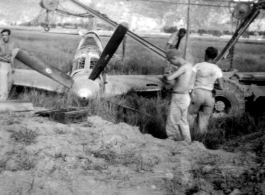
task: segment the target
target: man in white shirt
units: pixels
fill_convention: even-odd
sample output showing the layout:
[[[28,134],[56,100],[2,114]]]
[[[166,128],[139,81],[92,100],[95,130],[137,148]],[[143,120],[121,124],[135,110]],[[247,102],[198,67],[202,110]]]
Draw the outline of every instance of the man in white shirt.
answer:
[[[167,42],[165,49],[166,52],[171,49],[177,49],[178,51],[180,43],[182,39],[186,34],[186,30],[183,28],[180,29],[180,30],[173,33],[172,33]]]
[[[216,65],[211,62],[216,58],[218,54],[218,50],[213,47],[208,47],[205,52],[205,62],[199,63],[193,67],[193,71],[196,73],[194,87],[191,96],[191,104],[189,108],[189,117],[190,127],[194,126],[195,119],[197,118],[197,128],[199,134],[203,134],[207,132],[207,130],[209,119],[213,111],[214,106],[215,102],[214,91],[214,84],[217,80],[216,90],[217,89],[223,90],[223,82],[222,78],[223,74],[221,69]]]
[[[171,34],[166,44],[165,51],[166,52],[167,52],[172,49],[177,49],[178,51],[180,43],[182,39],[185,35],[186,34],[186,30],[183,28],[179,29],[181,30],[175,32]],[[165,74],[170,74],[171,72],[176,70],[177,69],[173,66],[171,66],[171,64],[167,61],[166,60]]]

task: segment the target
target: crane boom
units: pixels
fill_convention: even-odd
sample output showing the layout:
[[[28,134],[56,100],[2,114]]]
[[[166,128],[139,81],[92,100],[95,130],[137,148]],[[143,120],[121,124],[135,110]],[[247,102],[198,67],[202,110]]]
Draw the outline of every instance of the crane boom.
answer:
[[[142,38],[136,34],[129,30],[127,31],[127,35],[134,39],[136,41],[143,45],[144,47],[158,55],[161,59],[166,60],[166,55],[164,51],[160,48],[154,45]],[[90,14],[106,22],[110,25],[116,28],[118,25],[116,22],[106,17],[98,12],[83,4],[78,1],[74,0],[69,0],[71,1],[77,5],[88,11],[89,13]]]

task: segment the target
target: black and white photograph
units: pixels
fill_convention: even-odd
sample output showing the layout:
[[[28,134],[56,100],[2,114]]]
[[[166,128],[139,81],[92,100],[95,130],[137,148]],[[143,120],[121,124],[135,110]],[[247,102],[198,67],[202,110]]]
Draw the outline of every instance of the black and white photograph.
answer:
[[[0,195],[265,195],[265,0],[0,0]]]

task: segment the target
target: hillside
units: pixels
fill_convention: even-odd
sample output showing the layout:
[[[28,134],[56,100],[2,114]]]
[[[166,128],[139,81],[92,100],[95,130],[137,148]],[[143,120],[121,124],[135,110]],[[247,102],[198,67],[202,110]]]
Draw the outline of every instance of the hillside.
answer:
[[[125,21],[129,22],[131,30],[142,31],[160,31],[165,26],[173,26],[184,27],[186,26],[187,6],[187,0],[173,1],[160,0],[159,2],[154,0],[154,2],[150,1],[122,0],[81,0],[79,1],[107,15],[112,19],[118,22]],[[227,3],[214,3],[214,1],[193,0],[191,8],[191,28],[195,30],[200,28],[220,30],[222,31],[227,30],[231,30],[231,14],[227,6]],[[35,20],[40,23],[44,21],[44,10],[41,9],[39,5],[39,0],[25,0],[21,1],[11,0],[2,0],[0,3],[0,24],[18,24]],[[69,22],[73,23],[86,22],[86,21],[74,17],[60,16],[53,14],[50,18],[51,23],[55,23]],[[80,11],[67,0],[60,0],[60,4],[59,9],[63,9],[75,13],[80,13]],[[261,20],[256,20],[255,24],[251,25],[250,29],[259,30],[265,30],[265,23]],[[263,18],[264,13],[262,13],[260,18]]]

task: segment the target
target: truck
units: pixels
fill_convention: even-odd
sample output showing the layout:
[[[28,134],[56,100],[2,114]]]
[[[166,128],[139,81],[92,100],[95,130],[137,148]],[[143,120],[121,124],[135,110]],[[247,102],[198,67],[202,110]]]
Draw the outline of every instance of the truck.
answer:
[[[233,71],[224,72],[224,90],[217,90],[215,98],[216,99],[214,112],[219,113],[241,113],[246,111],[246,109],[250,111],[253,110],[255,105],[259,105],[258,102],[262,102],[262,100],[265,96],[265,72],[239,72],[235,70],[231,70]],[[227,57],[229,53],[236,43],[241,35],[243,35],[249,26],[257,17],[262,9],[265,9],[265,0],[260,0],[256,3],[238,3],[235,7],[233,12],[233,16],[239,20],[239,24],[235,32],[227,44],[217,57],[213,63],[219,64],[224,57]],[[260,111],[259,109],[254,112]]]

